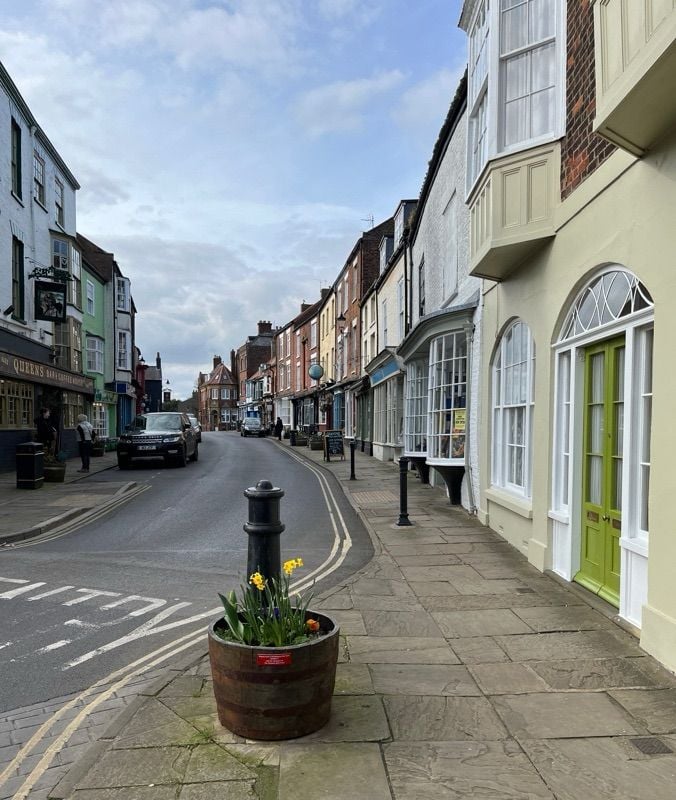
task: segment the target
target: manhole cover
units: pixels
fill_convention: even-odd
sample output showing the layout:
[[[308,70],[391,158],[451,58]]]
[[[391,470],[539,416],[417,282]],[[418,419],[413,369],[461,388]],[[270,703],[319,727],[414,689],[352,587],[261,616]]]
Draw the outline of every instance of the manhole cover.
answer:
[[[666,745],[662,740],[654,737],[649,738],[631,739],[631,743],[642,753],[646,755],[655,755],[668,754],[673,752],[671,748]]]

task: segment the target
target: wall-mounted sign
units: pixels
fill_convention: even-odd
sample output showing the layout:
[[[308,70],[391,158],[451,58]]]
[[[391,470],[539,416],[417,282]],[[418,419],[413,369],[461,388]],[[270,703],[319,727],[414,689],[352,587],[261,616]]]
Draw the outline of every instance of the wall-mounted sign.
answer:
[[[66,318],[66,284],[42,281],[36,281],[34,298],[35,312],[34,316],[36,320],[56,322],[65,322]]]
[[[324,371],[323,367],[319,364],[311,364],[308,370],[308,374],[310,378],[314,380],[318,380],[324,375]]]
[[[94,383],[93,379],[79,374],[70,372],[42,363],[23,358],[4,352],[0,352],[0,375],[36,383],[49,385],[72,391],[94,395]]]

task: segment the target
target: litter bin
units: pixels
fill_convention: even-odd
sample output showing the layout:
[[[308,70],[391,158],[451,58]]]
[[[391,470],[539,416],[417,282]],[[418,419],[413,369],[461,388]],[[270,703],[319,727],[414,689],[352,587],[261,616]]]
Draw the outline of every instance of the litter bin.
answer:
[[[44,449],[42,443],[34,442],[25,442],[16,446],[16,465],[17,489],[37,489],[42,487],[44,479]]]

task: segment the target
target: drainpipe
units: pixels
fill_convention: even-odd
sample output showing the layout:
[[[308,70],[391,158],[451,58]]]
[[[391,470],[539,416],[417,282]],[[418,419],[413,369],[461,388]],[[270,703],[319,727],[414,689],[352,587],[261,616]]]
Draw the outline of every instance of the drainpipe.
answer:
[[[404,336],[406,336],[410,329],[409,314],[409,288],[412,284],[408,277],[409,267],[409,257],[408,232],[405,228],[403,236],[404,240],[404,318],[405,322],[404,331]]]
[[[470,436],[471,426],[470,422],[472,405],[470,387],[474,385],[471,378],[472,374],[472,355],[473,337],[475,325],[470,321],[463,325],[466,338],[467,358],[467,372],[466,379],[467,383],[466,416],[465,445],[465,472],[468,478],[468,496],[471,513],[476,515],[477,509],[474,496],[470,450],[470,446],[471,440]]]

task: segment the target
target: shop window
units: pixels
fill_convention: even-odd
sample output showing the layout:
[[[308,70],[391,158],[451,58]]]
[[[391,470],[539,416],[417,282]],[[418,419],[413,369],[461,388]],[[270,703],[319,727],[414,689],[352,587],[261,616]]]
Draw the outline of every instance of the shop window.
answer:
[[[430,422],[429,429],[428,459],[444,460],[463,459],[465,455],[467,399],[467,345],[465,331],[457,331],[437,338],[432,341],[430,350],[429,399]]]
[[[34,399],[33,392],[33,385],[28,383],[6,380],[1,380],[0,385],[0,426],[4,429],[25,429],[34,427],[33,419],[34,415],[33,410]]]
[[[405,453],[412,455],[427,455],[428,395],[428,364],[424,361],[415,361],[407,364],[406,381],[405,426]]]

